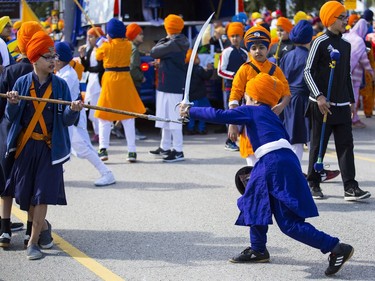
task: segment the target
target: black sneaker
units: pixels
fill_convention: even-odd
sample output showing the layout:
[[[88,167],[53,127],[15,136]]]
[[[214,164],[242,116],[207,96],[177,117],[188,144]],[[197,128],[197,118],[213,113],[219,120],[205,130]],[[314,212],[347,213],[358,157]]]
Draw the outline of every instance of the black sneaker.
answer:
[[[103,148],[99,150],[98,154],[99,158],[103,161],[107,161],[108,159],[108,153],[106,149],[104,148]]]
[[[183,152],[178,152],[175,150],[171,150],[171,151],[167,156],[163,158],[163,161],[169,163],[181,161],[185,161]]]
[[[24,224],[20,222],[21,223],[17,223],[18,222],[14,223],[11,223],[11,231],[13,232],[18,231],[23,229]]]
[[[358,186],[354,187],[349,187],[349,188],[345,190],[344,199],[348,201],[353,201],[365,199],[369,198],[371,195],[371,193],[370,192],[361,190]]]
[[[264,263],[269,262],[270,258],[270,256],[268,250],[266,249],[264,253],[262,253],[252,250],[251,247],[248,247],[238,255],[230,259],[229,261],[233,263]]]
[[[170,149],[166,150],[165,150],[160,147],[159,147],[155,150],[153,150],[149,151],[149,154],[157,156],[159,156],[163,157],[168,155],[171,151]]]
[[[128,154],[127,161],[131,163],[135,163],[137,159],[137,153],[135,152],[129,152]]]
[[[340,171],[338,170],[326,170],[324,169],[321,173],[320,171],[321,181],[322,182],[324,182],[332,179],[338,176],[339,174],[340,176]]]
[[[332,251],[328,258],[329,264],[329,265],[325,272],[325,275],[329,276],[334,274],[338,272],[341,268],[345,262],[351,258],[354,252],[354,248],[350,245],[342,243],[339,243],[338,248],[338,250],[334,251]]]
[[[11,233],[7,233],[5,232],[1,234],[0,239],[0,247],[5,248],[9,247],[11,239]]]
[[[311,188],[310,186],[312,197],[315,199],[322,199],[324,196],[320,187],[312,186]]]

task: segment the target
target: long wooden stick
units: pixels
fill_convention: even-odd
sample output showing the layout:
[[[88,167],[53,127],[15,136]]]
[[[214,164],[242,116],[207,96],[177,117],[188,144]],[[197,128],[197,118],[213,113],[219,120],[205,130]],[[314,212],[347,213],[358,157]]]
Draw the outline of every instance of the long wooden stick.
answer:
[[[99,39],[101,36],[101,35],[97,29],[96,29],[94,24],[91,20],[87,13],[86,13],[81,5],[78,1],[79,0],[74,0],[75,3],[84,15],[86,19],[94,29]]]
[[[119,114],[131,116],[139,118],[146,119],[151,121],[155,121],[168,122],[177,123],[181,124],[181,121],[173,120],[162,118],[152,115],[141,114],[122,110],[104,107],[86,104],[83,104],[83,107],[86,108],[96,110]],[[36,101],[50,103],[66,105],[70,105],[72,103],[71,102],[63,100],[50,99],[42,98],[27,96],[23,96],[19,95],[18,98],[21,100]],[[0,97],[3,98],[7,98],[7,95],[3,93],[0,93]]]

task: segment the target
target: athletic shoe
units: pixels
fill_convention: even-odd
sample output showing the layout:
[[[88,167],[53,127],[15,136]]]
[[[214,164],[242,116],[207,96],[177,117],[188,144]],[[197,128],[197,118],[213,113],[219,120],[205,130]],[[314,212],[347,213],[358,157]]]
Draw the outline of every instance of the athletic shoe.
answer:
[[[47,224],[48,228],[46,230],[42,230],[39,236],[38,245],[43,249],[48,249],[52,248],[53,244],[52,232],[51,225],[47,220],[45,220]]]
[[[135,163],[137,158],[137,153],[135,152],[129,152],[128,154],[127,161],[131,163]]]
[[[262,253],[255,251],[249,247],[248,247],[238,255],[230,259],[229,261],[233,263],[265,263],[269,262],[270,258],[270,257],[269,253],[267,249]]]
[[[357,121],[352,123],[352,128],[366,128],[366,125],[362,122],[359,120]]]
[[[167,156],[163,158],[163,161],[169,163],[181,161],[185,161],[183,152],[178,152],[175,150],[171,150],[171,151]]]
[[[168,155],[171,151],[170,149],[166,150],[165,150],[160,147],[155,150],[149,151],[149,154],[157,156],[159,156],[163,157]]]
[[[135,129],[135,136],[136,140],[143,140],[147,139],[147,136],[144,135],[140,133],[138,129]]]
[[[312,186],[314,187],[310,187],[312,196],[315,199],[322,199],[324,196],[320,187],[316,187]]]
[[[103,161],[107,161],[108,159],[108,153],[106,149],[104,148],[103,148],[99,150],[98,154],[99,158]]]
[[[27,259],[32,260],[37,260],[42,258],[43,256],[43,255],[40,249],[37,244],[33,244],[27,247]]]
[[[239,151],[239,147],[236,144],[236,143],[230,140],[227,140],[225,144],[225,150],[230,151]]]
[[[0,247],[5,248],[9,247],[9,246],[11,239],[11,234],[9,233],[2,233],[0,237]]]
[[[328,258],[329,264],[329,265],[325,272],[325,275],[329,276],[334,274],[338,272],[342,267],[345,262],[351,258],[354,252],[354,248],[350,245],[342,243],[338,243],[340,244],[334,248],[339,248],[336,250],[332,251]]]
[[[18,231],[23,229],[24,224],[22,223],[11,223],[11,231],[13,232]]]
[[[106,186],[111,185],[115,183],[116,183],[116,181],[112,172],[110,171],[108,171],[108,172],[102,175],[99,179],[94,182],[95,186]]]
[[[344,195],[344,199],[348,201],[353,201],[365,199],[369,198],[371,195],[371,193],[370,192],[361,190],[358,186],[354,186],[356,187],[350,187],[346,189]]]
[[[320,171],[321,181],[322,182],[324,182],[332,179],[338,176],[339,174],[340,176],[340,171],[338,170],[326,170],[324,169],[321,173]]]

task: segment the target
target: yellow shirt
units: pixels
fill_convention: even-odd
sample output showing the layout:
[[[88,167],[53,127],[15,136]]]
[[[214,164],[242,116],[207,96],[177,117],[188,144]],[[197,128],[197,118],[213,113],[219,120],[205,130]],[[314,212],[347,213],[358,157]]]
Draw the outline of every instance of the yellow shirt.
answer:
[[[146,110],[141,100],[135,87],[129,71],[105,71],[102,78],[102,86],[101,91],[97,105],[100,106],[116,109],[143,114]],[[120,38],[116,38],[102,44],[96,51],[96,60],[100,61],[103,60],[103,65],[105,69],[108,68],[129,67],[130,63],[132,48],[131,42],[126,39]],[[112,121],[123,120],[135,117],[96,110],[94,116],[105,120]]]
[[[236,74],[233,81],[230,95],[229,100],[229,104],[234,102],[236,103],[240,101],[244,98],[245,91],[247,82],[258,74],[256,70],[248,63],[244,63],[239,69]],[[250,141],[245,133],[240,134],[240,153],[243,158],[247,157],[254,154]],[[284,85],[285,92],[281,96],[289,96],[290,94],[289,85],[281,69],[277,65],[272,76],[276,76]],[[250,57],[250,61],[262,72],[269,73],[273,64],[268,60],[264,62],[259,62]]]

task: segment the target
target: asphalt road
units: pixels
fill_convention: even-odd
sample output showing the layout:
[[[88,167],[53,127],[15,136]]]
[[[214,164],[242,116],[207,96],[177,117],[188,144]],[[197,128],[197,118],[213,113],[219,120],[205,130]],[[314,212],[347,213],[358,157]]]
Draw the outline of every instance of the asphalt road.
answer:
[[[68,206],[49,206],[47,218],[51,222],[56,245],[50,250],[45,250],[45,257],[37,261],[28,261],[23,246],[24,230],[13,234],[11,246],[8,250],[0,249],[0,280],[127,280],[132,281],[181,280],[318,280],[325,279],[324,271],[328,264],[328,255],[295,241],[281,233],[276,224],[270,227],[268,238],[268,249],[271,255],[271,262],[267,264],[231,264],[227,260],[248,246],[248,228],[233,225],[239,213],[235,202],[239,196],[234,184],[234,174],[246,163],[237,153],[224,150],[225,134],[213,133],[217,126],[209,126],[209,135],[184,136],[184,150],[186,161],[177,163],[164,163],[148,154],[149,150],[157,148],[159,144],[159,131],[153,128],[153,122],[142,121],[139,127],[148,138],[137,142],[138,162],[134,164],[126,163],[125,141],[113,138],[109,150],[109,160],[107,164],[113,171],[117,180],[117,184],[106,187],[95,187],[92,182],[100,176],[86,160],[74,158],[65,165],[65,175]],[[321,217],[307,220],[318,228],[333,235],[354,246],[355,252],[353,257],[336,276],[334,280],[375,280],[374,214],[375,206],[375,118],[363,120],[369,127],[354,130],[357,177],[361,188],[371,192],[374,196],[364,202],[344,202],[341,177],[321,185],[327,199],[316,201]],[[338,168],[332,139],[324,163],[330,165],[330,170]],[[25,214],[19,211],[15,203],[12,220],[25,221]],[[304,153],[303,170],[307,169],[307,154]]]

